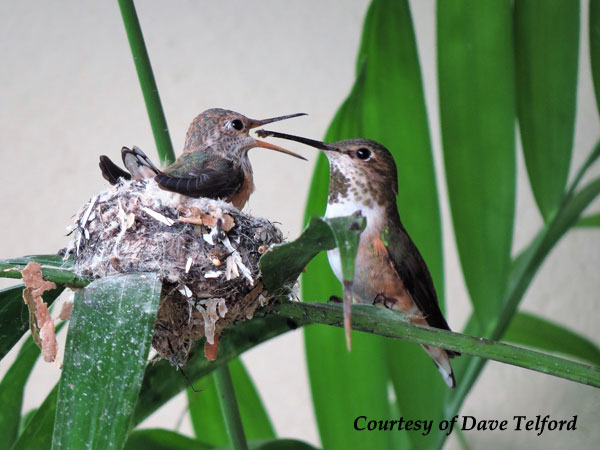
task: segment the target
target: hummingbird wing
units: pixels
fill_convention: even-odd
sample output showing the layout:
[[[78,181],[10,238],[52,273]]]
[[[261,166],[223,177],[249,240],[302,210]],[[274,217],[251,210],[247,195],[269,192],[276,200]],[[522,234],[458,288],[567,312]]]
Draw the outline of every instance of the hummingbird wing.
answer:
[[[124,147],[122,148],[121,153],[122,159],[125,166],[129,171],[133,179],[138,180],[148,178],[152,178],[157,174],[161,172],[152,162],[142,150],[135,146],[131,149]]]
[[[131,174],[127,172],[122,169],[113,162],[106,155],[101,155],[99,165],[103,176],[109,183],[113,185],[117,183],[119,178],[123,178],[128,180],[131,179]]]
[[[101,155],[99,164],[103,177],[113,185],[117,183],[119,178],[140,180],[144,178],[152,178],[160,171],[150,160],[141,149],[133,145],[132,149],[123,146],[121,152],[123,163],[129,172],[122,169],[113,162],[105,155]]]
[[[393,266],[404,284],[405,289],[409,292],[413,300],[423,315],[427,323],[432,327],[448,330],[450,329],[440,309],[437,296],[431,276],[426,264],[416,246],[398,218],[397,223],[392,222],[389,226],[387,240],[394,241],[394,246],[384,243]],[[460,353],[447,350],[449,357],[461,355]]]
[[[203,152],[189,152],[181,155],[178,160],[162,172],[157,174],[155,179],[162,188],[192,197],[228,198],[238,192],[244,181],[244,172],[240,166],[234,164],[231,160]]]

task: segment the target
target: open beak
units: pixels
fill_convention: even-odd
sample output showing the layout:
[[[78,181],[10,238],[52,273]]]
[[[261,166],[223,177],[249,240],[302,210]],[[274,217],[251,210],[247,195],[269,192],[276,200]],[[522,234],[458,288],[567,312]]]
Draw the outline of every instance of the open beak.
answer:
[[[308,160],[304,157],[298,154],[286,149],[267,142],[256,139],[255,138],[256,145],[259,147],[273,150],[287,154],[306,161]]]
[[[251,120],[250,130],[251,129],[262,126],[267,124],[300,116],[307,115],[306,113],[296,113],[293,114],[260,120]],[[295,157],[306,161],[307,159],[300,155],[284,148],[271,144],[267,142],[256,139],[256,145],[259,147],[273,150],[290,155]],[[264,137],[260,129],[256,132],[259,136]]]
[[[260,137],[273,137],[285,139],[294,141],[302,143],[324,151],[340,151],[337,147],[327,144],[323,142],[288,134],[265,130],[258,130],[256,134]]]
[[[297,113],[293,114],[282,116],[271,118],[260,120],[249,119],[251,120],[250,130],[251,129],[265,125],[271,123],[296,117],[301,116],[308,115],[305,113]]]

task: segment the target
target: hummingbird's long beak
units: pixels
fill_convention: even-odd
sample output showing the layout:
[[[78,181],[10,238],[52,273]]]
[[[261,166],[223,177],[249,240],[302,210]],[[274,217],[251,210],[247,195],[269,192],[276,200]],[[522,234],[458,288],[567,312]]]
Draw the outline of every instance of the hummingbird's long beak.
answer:
[[[251,129],[271,123],[296,117],[301,116],[308,115],[305,113],[296,113],[293,114],[260,120],[249,119],[251,120],[250,130]],[[256,139],[256,143],[258,147],[260,147],[277,151],[302,159],[306,161],[307,159],[300,155],[288,150],[270,143]],[[258,132],[260,136],[260,129]]]
[[[296,117],[301,116],[308,115],[305,113],[296,113],[294,114],[293,114],[271,118],[260,120],[249,119],[251,120],[251,122],[250,129],[251,129],[265,125],[271,123]]]
[[[327,144],[323,142],[310,139],[293,135],[266,130],[258,130],[257,135],[261,137],[273,137],[285,139],[294,141],[302,143],[324,151],[333,151],[337,152],[341,151],[337,147]]]
[[[259,147],[273,150],[287,154],[306,161],[308,160],[304,157],[298,154],[286,149],[267,142],[256,139],[255,138],[256,145]]]

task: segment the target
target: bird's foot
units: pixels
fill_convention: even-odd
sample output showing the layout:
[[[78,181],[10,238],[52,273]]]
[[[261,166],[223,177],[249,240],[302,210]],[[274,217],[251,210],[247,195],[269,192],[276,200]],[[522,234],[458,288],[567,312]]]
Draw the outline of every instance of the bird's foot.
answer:
[[[394,309],[394,306],[396,303],[395,299],[386,296],[382,293],[378,293],[376,297],[375,297],[373,301],[373,305],[378,306],[383,306],[387,308],[388,309]]]

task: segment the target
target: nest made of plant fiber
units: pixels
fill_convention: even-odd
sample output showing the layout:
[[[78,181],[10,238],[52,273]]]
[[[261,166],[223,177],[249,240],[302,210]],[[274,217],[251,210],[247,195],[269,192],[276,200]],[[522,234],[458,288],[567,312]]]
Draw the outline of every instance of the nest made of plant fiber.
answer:
[[[181,367],[187,359],[192,343],[206,335],[205,354],[210,361],[216,359],[220,334],[233,322],[252,318],[256,308],[268,302],[272,296],[263,289],[258,264],[259,258],[270,246],[283,241],[281,230],[267,220],[246,215],[227,202],[202,198],[196,199],[161,190],[153,180],[123,181],[102,191],[82,207],[75,217],[74,236],[66,252],[75,255],[75,271],[79,276],[93,279],[122,273],[139,272],[157,272],[164,279],[153,344],[154,349],[175,364]]]

